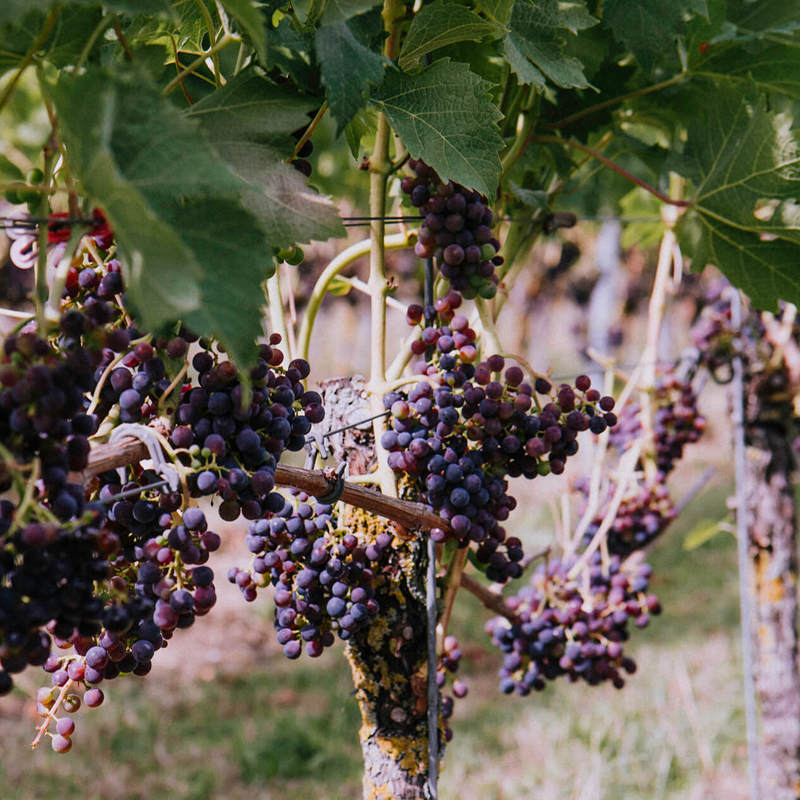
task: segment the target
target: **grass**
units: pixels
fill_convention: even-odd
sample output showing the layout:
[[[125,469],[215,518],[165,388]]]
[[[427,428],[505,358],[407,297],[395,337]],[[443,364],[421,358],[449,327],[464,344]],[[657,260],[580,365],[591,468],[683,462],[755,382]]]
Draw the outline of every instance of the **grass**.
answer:
[[[647,630],[634,632],[629,647],[640,667],[623,690],[554,683],[543,693],[524,698],[502,696],[496,689],[497,657],[482,627],[488,614],[469,597],[459,596],[452,624],[465,652],[462,669],[471,693],[455,705],[454,737],[444,761],[441,789],[442,800],[662,800],[743,799],[744,742],[737,626],[738,610],[734,539],[721,534],[690,554],[683,550],[684,534],[701,519],[723,514],[727,487],[716,487],[694,502],[648,556],[665,612]],[[65,758],[45,746],[31,754],[28,747],[35,723],[28,706],[14,701],[0,706],[0,797],[12,800],[136,800],[161,796],[177,800],[263,800],[312,797],[327,800],[349,800],[360,795],[361,756],[357,736],[359,717],[345,660],[336,649],[317,661],[288,662],[270,647],[231,674],[221,673],[209,681],[190,677],[193,669],[156,669],[147,680],[121,680],[110,686],[102,708],[78,713],[74,750]],[[200,629],[193,634],[200,650],[185,652],[190,665],[204,663]],[[38,675],[26,673],[22,680],[34,689]],[[242,604],[243,617],[256,610]]]

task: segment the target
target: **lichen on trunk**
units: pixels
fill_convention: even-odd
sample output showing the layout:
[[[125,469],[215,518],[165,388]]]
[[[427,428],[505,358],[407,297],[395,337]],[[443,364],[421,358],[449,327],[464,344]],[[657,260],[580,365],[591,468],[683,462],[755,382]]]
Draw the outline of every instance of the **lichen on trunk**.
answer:
[[[426,556],[422,537],[408,537],[405,531],[403,536],[394,535],[388,566],[376,577],[375,588],[380,614],[369,628],[353,636],[346,647],[362,718],[360,737],[364,762],[363,797],[367,800],[411,800],[424,797],[428,774],[426,609],[424,583]],[[356,379],[333,379],[323,385],[327,427],[335,430],[372,415],[364,385]],[[351,475],[370,473],[376,465],[372,427],[360,426],[328,438],[336,462],[347,461]],[[397,524],[379,519],[360,509],[347,507],[340,522],[364,541],[372,540],[380,533],[398,534]]]
[[[758,756],[758,773],[761,796],[770,800],[793,800],[800,797],[800,673],[798,669],[797,612],[797,560],[796,511],[792,480],[794,465],[789,433],[793,410],[784,392],[776,391],[774,374],[771,380],[751,380],[746,390],[747,442],[747,497],[750,543],[753,567],[753,595],[755,602],[755,684],[761,712],[761,732]]]

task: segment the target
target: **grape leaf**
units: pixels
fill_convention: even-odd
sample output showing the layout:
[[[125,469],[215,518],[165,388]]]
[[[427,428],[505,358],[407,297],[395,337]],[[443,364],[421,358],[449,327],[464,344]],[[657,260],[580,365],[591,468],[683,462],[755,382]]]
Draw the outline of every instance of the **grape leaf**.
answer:
[[[645,71],[650,72],[658,61],[666,53],[674,53],[676,41],[685,34],[685,17],[691,13],[708,14],[704,0],[671,0],[667,2],[660,0],[606,0],[603,6],[603,24],[613,32],[615,38],[629,48]]]
[[[344,235],[344,229],[335,206],[309,188],[303,176],[284,161],[294,150],[294,140],[291,133],[309,122],[307,113],[317,107],[319,100],[300,95],[288,87],[275,85],[252,69],[243,71],[222,88],[190,108],[186,114],[198,122],[220,155],[245,184],[241,197],[243,204],[260,219],[274,246],[290,246],[296,243]]]
[[[774,307],[778,299],[800,303],[800,147],[788,116],[767,111],[764,97],[752,91],[743,93],[723,84],[715,87],[713,103],[699,104],[688,125],[688,142],[685,165],[696,186],[692,205],[700,221],[700,241],[696,259],[712,261],[737,285],[742,287],[758,305]]]
[[[337,23],[323,25],[317,30],[315,38],[316,54],[331,111],[337,123],[338,134],[366,103],[369,85],[379,83],[383,78],[385,62],[383,57],[361,43],[348,22],[342,21]]]
[[[394,70],[388,73],[383,83],[373,95],[371,102],[385,113],[391,125],[404,142],[412,157],[421,158],[435,169],[444,180],[450,179],[490,196],[494,194],[500,174],[499,150],[503,147],[497,124],[502,115],[491,100],[489,83],[473,73],[462,64],[441,59],[419,74],[409,75]]]
[[[111,72],[91,66],[81,75],[63,73],[48,90],[57,113],[70,169],[93,201],[105,211],[117,237],[124,262],[130,298],[147,327],[156,328],[215,304],[225,307],[239,304],[240,314],[235,318],[223,314],[213,317],[213,327],[198,329],[196,333],[216,336],[242,361],[261,329],[252,327],[254,311],[262,305],[262,298],[251,289],[254,273],[262,280],[270,268],[258,254],[270,254],[270,247],[257,220],[239,204],[238,197],[245,187],[204,140],[196,124],[184,116],[150,84],[139,70],[119,65]],[[210,264],[205,242],[201,251],[195,250],[210,232],[251,243],[260,242],[257,251],[229,246],[226,261]],[[93,114],[85,114],[85,101],[91,97]],[[222,219],[232,223],[224,232],[219,228]],[[250,291],[243,294],[241,284],[249,281]],[[211,324],[211,311],[203,318]]]
[[[701,57],[689,68],[694,75],[721,80],[753,82],[761,91],[785,94],[800,100],[800,47],[793,45],[782,45],[768,46],[756,54],[749,51],[745,54],[739,46],[711,45],[705,57]]]
[[[376,0],[327,0],[322,17],[323,24],[332,24],[338,22],[346,21],[369,10],[379,4]]]
[[[507,26],[511,16],[514,0],[479,0],[476,4],[477,9],[484,12],[493,20],[503,27]]]
[[[166,0],[102,0],[102,5],[113,11],[126,12],[132,14],[159,14],[167,16],[174,16],[170,3]],[[0,4],[0,24],[17,21],[28,12],[35,10],[46,11],[57,5],[56,0],[4,0]],[[87,5],[99,5],[98,0],[69,0],[72,4]]]
[[[733,227],[706,215],[699,215],[700,238],[693,243],[692,262],[700,268],[709,263],[718,267],[734,285],[742,289],[750,298],[756,307],[776,311],[779,299],[797,304],[800,300],[800,248],[795,244],[780,240],[770,241],[762,240],[758,234]]]
[[[241,225],[242,208],[237,202],[216,198],[212,200],[201,199],[175,205],[173,218],[181,231],[183,240],[188,244],[201,266],[200,291],[204,301],[184,317],[186,324],[194,331],[223,332],[220,338],[232,358],[239,364],[246,364],[252,359],[253,338],[263,333],[264,294],[259,287],[274,272],[275,266],[270,249],[265,247],[263,233],[254,225]],[[199,219],[207,220],[202,228],[194,223]],[[219,290],[224,282],[224,291]]]
[[[262,63],[266,63],[266,45],[265,20],[261,13],[259,5],[252,0],[221,0],[222,5],[227,13],[234,19],[242,31],[254,46],[257,56]]]
[[[444,0],[436,0],[424,6],[414,15],[398,59],[399,66],[405,71],[417,66],[424,55],[447,45],[463,41],[477,42],[487,37],[498,38],[503,32],[503,28],[482,18],[462,5]]]
[[[278,86],[267,79],[254,69],[248,68],[234,77],[223,87],[197,103],[187,110],[187,115],[201,124],[208,137],[216,140],[230,134],[234,139],[263,142],[272,142],[278,147],[285,147],[291,139],[292,132],[308,124],[309,118],[308,113],[316,110],[320,103],[318,99],[299,94],[286,86]]]
[[[267,47],[267,58],[263,65],[270,71],[275,69],[290,76],[295,85],[311,93],[319,92],[319,71],[313,63],[313,36],[308,33],[296,30],[290,18],[284,17],[275,28],[266,27]]]
[[[533,5],[527,0],[515,0],[509,24],[510,31],[504,40],[504,55],[521,83],[532,84],[543,89],[547,78],[558,86],[566,88],[586,88],[590,86],[584,74],[581,62],[576,57],[564,55],[560,29],[574,32],[594,25],[597,21],[587,13],[583,7],[572,4],[560,4],[552,0],[546,0]]]

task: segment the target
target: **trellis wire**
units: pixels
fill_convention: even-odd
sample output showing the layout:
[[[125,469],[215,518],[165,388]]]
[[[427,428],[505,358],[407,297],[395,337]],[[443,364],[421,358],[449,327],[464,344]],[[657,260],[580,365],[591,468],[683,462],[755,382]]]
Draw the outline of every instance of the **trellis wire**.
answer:
[[[96,226],[100,221],[96,218],[25,217],[0,216],[0,229],[29,229],[33,230],[41,224],[46,224],[54,230],[65,228],[75,225]],[[380,220],[389,223],[404,223],[413,224],[422,222],[424,218],[417,216],[396,215],[374,216],[356,216],[341,216],[344,227],[368,227],[372,221]],[[576,221],[591,222],[619,221],[624,223],[645,222],[658,222],[661,218],[654,216],[629,217],[607,216],[581,216]],[[510,222],[527,222],[532,221],[527,217],[502,217],[497,221]]]
[[[750,572],[748,519],[743,364],[741,354],[735,350],[732,366],[733,371],[732,386],[732,414],[733,420],[736,493],[736,523],[743,666],[744,680],[746,733],[748,760],[748,771],[751,800],[759,800],[759,791],[757,765],[757,718],[753,664],[753,617],[749,576]],[[731,321],[734,329],[740,336],[742,317],[741,298],[738,291],[733,293],[731,304]]]

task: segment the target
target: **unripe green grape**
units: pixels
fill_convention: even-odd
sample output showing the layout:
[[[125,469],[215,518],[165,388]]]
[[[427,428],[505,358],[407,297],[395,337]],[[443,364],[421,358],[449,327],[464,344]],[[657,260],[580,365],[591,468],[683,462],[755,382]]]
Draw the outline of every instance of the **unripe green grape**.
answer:
[[[289,255],[284,259],[287,263],[293,266],[299,265],[304,259],[304,254],[303,250],[299,246],[296,246],[290,251]]]

